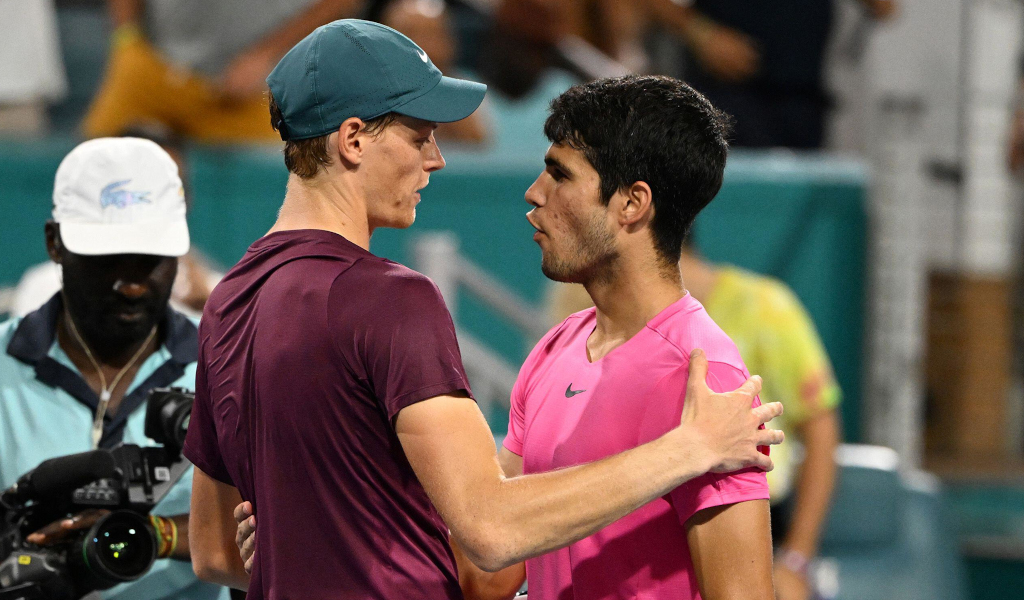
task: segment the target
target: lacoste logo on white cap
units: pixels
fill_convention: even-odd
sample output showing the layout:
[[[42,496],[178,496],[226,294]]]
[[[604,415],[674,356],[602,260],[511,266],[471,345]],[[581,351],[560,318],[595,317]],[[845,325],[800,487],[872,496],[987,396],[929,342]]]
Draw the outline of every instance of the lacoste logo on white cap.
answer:
[[[150,203],[149,192],[139,191],[133,191],[122,188],[132,180],[123,180],[111,183],[102,188],[100,195],[100,201],[101,207],[105,208],[109,206],[120,208],[142,203]]]

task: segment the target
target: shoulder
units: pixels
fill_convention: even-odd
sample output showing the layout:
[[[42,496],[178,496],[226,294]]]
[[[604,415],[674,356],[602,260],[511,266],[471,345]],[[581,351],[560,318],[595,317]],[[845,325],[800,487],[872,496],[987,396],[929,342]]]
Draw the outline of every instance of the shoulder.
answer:
[[[391,331],[401,328],[436,326],[439,322],[451,324],[451,318],[444,300],[437,286],[426,276],[400,264],[380,259],[361,259],[349,269],[333,278],[329,294],[329,319],[333,327],[368,329],[370,322],[376,332]]]
[[[704,350],[710,364],[719,363],[743,371],[745,367],[739,351],[733,341],[710,316],[701,304],[691,296],[687,295],[674,310],[666,309],[667,314],[660,315],[648,324],[648,328],[654,331],[663,341],[668,346],[678,353],[681,362],[688,364],[689,356],[692,351],[699,348]]]
[[[369,258],[358,260],[352,267],[337,275],[332,284],[332,295],[340,289],[351,291],[361,289],[373,292],[372,301],[401,304],[425,300],[441,300],[441,293],[432,280],[426,276],[408,267],[385,259]]]

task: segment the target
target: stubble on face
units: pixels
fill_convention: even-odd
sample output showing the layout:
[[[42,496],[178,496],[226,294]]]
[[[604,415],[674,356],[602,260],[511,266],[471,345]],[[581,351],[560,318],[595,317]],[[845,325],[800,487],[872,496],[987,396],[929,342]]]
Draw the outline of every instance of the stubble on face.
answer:
[[[619,255],[613,234],[607,228],[604,210],[590,210],[585,215],[568,211],[565,216],[566,231],[556,240],[552,240],[553,247],[543,252],[541,268],[544,275],[553,281],[586,284],[608,276],[612,266]]]

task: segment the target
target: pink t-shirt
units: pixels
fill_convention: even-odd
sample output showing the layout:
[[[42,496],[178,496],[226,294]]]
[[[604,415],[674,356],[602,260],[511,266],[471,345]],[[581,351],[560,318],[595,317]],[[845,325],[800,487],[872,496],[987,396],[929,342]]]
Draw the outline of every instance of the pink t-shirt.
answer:
[[[596,325],[595,308],[575,313],[541,339],[524,364],[513,389],[509,428],[504,447],[523,458],[524,473],[538,473],[593,461],[627,450],[659,437],[679,424],[687,381],[690,350],[701,347],[709,359],[707,383],[713,391],[730,391],[740,386],[749,375],[734,344],[711,319],[700,304],[688,294],[658,314],[642,331],[595,363],[588,360],[586,342]],[[731,474],[707,474],[690,481],[587,538],[565,548],[526,562],[530,600],[700,599],[683,523],[701,509],[769,497],[765,473],[753,469]]]

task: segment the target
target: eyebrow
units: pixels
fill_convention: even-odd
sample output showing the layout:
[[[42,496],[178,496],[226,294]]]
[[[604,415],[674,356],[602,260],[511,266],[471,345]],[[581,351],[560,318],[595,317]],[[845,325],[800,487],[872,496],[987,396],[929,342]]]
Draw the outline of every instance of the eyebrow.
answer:
[[[573,173],[564,163],[553,157],[549,156],[545,156],[544,159],[545,165],[556,168],[562,171],[567,175],[572,175]]]

